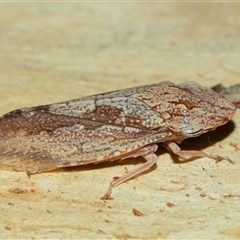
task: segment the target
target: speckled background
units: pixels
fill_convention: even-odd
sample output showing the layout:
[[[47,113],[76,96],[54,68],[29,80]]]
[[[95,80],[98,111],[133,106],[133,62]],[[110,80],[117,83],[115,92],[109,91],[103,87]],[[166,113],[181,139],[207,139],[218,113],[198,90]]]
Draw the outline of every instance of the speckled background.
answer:
[[[240,71],[239,65],[240,61],[240,3],[122,3],[118,2],[108,3],[16,3],[0,3],[0,113],[3,114],[13,109],[61,101],[107,91],[168,80],[178,83],[188,80],[194,80],[207,87],[220,83],[228,86],[239,83]],[[33,176],[29,179],[24,172],[0,170],[0,238],[95,238],[240,238],[240,161],[239,157],[240,149],[239,138],[240,116],[238,111],[232,122],[212,132],[195,139],[190,139],[181,146],[186,149],[202,149],[207,152],[228,157],[234,162],[224,161],[218,163],[206,158],[186,163],[180,163],[164,149],[160,147],[158,153],[159,160],[157,166],[150,171],[114,189],[112,194],[114,200],[105,202],[99,199],[107,189],[112,177],[122,175],[128,170],[135,169],[143,159],[139,158],[132,160],[73,168]],[[141,211],[140,217],[133,213],[133,209]]]

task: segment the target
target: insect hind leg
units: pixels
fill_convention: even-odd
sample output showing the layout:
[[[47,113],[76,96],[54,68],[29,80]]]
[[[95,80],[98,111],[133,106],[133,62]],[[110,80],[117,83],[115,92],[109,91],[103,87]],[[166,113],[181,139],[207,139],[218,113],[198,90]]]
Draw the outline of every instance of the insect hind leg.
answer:
[[[112,188],[117,186],[139,174],[146,171],[152,167],[157,161],[157,156],[155,153],[158,147],[157,144],[152,144],[147,146],[146,146],[131,154],[125,157],[125,158],[142,156],[142,157],[147,161],[137,168],[118,178],[113,180],[110,184],[109,188],[107,192],[101,199],[105,200],[109,200],[113,199],[111,196]]]

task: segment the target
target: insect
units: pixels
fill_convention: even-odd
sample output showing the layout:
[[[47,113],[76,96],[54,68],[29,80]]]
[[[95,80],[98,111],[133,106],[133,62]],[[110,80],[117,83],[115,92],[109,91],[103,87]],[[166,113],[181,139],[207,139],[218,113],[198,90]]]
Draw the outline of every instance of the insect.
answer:
[[[212,89],[217,92],[224,96],[232,102],[238,108],[240,108],[240,84],[236,84],[231,86],[228,88],[225,87],[221,84],[220,84],[213,86]]]
[[[179,85],[166,81],[160,83],[94,95],[64,102],[16,110],[6,114],[0,118],[0,164],[16,170],[25,170],[30,175],[54,170],[58,168],[110,161],[121,160],[128,158],[141,156],[147,161],[123,176],[114,179],[111,183],[107,192],[101,199],[111,199],[112,188],[147,170],[156,163],[158,157],[155,153],[157,149],[157,143],[162,143],[167,149],[183,159],[207,157],[217,160],[223,159],[222,157],[195,150],[181,150],[178,144],[187,138],[196,137],[208,131],[214,130],[219,126],[228,122],[235,115],[236,108],[229,100],[210,89],[201,86],[193,82],[185,82]]]

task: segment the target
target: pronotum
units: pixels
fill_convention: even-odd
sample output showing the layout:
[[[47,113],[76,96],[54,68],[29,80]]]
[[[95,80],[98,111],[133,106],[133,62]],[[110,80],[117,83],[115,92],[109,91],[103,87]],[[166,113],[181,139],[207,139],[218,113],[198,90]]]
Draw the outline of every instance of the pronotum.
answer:
[[[185,82],[179,85],[166,81],[160,83],[100,94],[59,103],[16,110],[6,114],[0,118],[0,164],[15,170],[25,170],[29,175],[53,170],[58,168],[119,160],[133,157],[142,156],[146,162],[127,174],[112,181],[107,192],[101,199],[111,199],[111,189],[115,187],[138,174],[147,170],[156,164],[157,158],[156,152],[158,143],[162,143],[167,149],[183,159],[207,157],[217,160],[222,160],[220,156],[208,154],[202,151],[190,150],[191,151],[181,150],[178,144],[187,138],[196,137],[202,134],[228,122],[235,115],[236,108],[229,100],[210,89],[201,86],[193,82]]]

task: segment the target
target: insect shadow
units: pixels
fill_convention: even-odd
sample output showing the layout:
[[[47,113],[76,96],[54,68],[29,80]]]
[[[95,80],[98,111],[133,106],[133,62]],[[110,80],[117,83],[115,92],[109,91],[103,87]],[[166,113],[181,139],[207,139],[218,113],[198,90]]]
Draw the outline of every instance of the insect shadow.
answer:
[[[88,171],[106,168],[110,168],[121,165],[121,166],[136,165],[146,162],[141,156],[134,158],[129,158],[121,160],[108,161],[101,162],[97,163],[93,163],[85,165],[81,165],[72,167],[67,167],[60,169],[56,169],[56,171],[65,171],[69,172],[84,171]],[[166,152],[168,150],[162,149],[162,153]],[[153,166],[150,170],[155,169],[155,166]],[[158,149],[157,154],[159,151]],[[146,172],[148,172],[147,170]]]
[[[213,131],[210,131],[195,138],[190,138],[186,139],[180,144],[179,145],[182,150],[193,150],[202,151],[206,148],[212,145],[213,146],[227,137],[233,132],[236,127],[235,123],[231,120],[226,124],[224,125],[219,127]],[[175,155],[172,153],[170,153],[174,162],[177,163],[182,164],[190,162],[195,160],[197,160],[193,158],[188,160],[184,160],[180,159]]]

